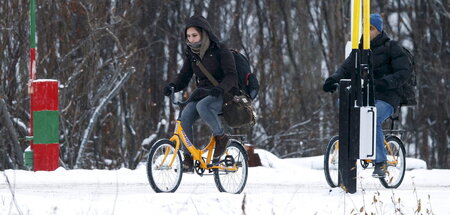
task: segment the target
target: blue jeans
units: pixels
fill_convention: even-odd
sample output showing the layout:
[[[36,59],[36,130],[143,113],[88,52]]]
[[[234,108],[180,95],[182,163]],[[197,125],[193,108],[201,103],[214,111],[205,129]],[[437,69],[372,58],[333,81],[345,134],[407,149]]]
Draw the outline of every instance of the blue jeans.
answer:
[[[219,136],[225,134],[221,124],[220,119],[218,115],[222,110],[223,100],[223,96],[216,97],[212,96],[208,96],[198,101],[193,101],[188,103],[182,111],[180,119],[182,127],[189,140],[187,141],[193,141],[193,136],[192,131],[194,122],[200,118],[210,127],[214,136]],[[188,150],[184,150],[186,154]]]
[[[386,102],[379,100],[375,100],[375,106],[377,110],[377,115],[376,136],[376,157],[375,162],[378,163],[383,162],[387,160],[386,155],[386,149],[384,143],[384,136],[382,128],[382,123],[390,116],[394,113],[394,109],[393,106]]]

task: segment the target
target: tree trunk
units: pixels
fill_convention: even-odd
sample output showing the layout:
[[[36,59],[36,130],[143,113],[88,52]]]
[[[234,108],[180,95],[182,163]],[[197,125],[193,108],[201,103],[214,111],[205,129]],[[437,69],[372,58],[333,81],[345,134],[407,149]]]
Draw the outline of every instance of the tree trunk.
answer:
[[[10,148],[13,148],[15,153],[13,157],[12,158],[15,163],[14,164],[14,165],[18,165],[19,168],[24,168],[23,156],[23,152],[20,146],[17,132],[13,125],[12,121],[5,102],[3,98],[0,98],[0,117],[5,124],[5,126],[9,132],[10,141],[6,142],[10,142],[12,147]]]

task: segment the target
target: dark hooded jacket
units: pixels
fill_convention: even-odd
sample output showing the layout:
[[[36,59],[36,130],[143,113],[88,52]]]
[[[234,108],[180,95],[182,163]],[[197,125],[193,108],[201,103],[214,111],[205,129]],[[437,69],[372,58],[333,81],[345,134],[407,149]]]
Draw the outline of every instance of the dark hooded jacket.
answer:
[[[396,109],[400,104],[401,86],[407,81],[411,74],[409,59],[403,51],[402,47],[395,42],[390,40],[390,38],[383,32],[373,39],[370,44],[372,53],[372,58],[369,63],[372,67],[375,81],[379,81],[384,82],[387,87],[383,91],[375,90],[375,99],[384,101],[390,104]],[[345,78],[351,78],[351,72],[355,70],[353,64],[352,66],[353,52],[332,76],[336,81]],[[390,47],[386,44],[390,42],[391,43]]]
[[[222,88],[224,93],[224,102],[230,101],[238,88],[238,78],[236,70],[234,58],[230,50],[223,44],[222,44],[213,33],[210,25],[204,17],[196,15],[193,15],[187,22],[184,34],[186,39],[186,30],[190,27],[198,27],[207,32],[210,40],[210,45],[203,56],[202,63],[210,74],[220,83],[218,87]],[[203,88],[210,89],[214,87],[214,86],[195,63],[194,54],[187,45],[186,50],[186,54],[183,65],[174,82],[175,87],[175,91],[180,91],[184,89],[188,86],[189,82],[195,73],[197,88]],[[206,92],[196,89],[191,95],[193,100],[200,100],[208,95]]]

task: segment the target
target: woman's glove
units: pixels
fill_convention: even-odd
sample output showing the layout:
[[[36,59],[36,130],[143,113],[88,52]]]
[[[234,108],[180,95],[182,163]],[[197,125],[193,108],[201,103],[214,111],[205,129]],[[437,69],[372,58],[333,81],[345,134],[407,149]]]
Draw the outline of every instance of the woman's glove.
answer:
[[[170,96],[172,92],[171,88],[173,87],[174,89],[175,85],[176,84],[170,83],[165,87],[164,88],[163,92],[165,96]]]

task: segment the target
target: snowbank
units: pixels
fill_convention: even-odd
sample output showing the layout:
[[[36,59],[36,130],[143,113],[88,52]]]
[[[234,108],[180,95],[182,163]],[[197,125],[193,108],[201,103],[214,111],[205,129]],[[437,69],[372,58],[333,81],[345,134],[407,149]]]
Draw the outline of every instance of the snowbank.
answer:
[[[404,181],[398,189],[390,190],[383,188],[378,180],[371,177],[371,171],[358,171],[358,193],[348,195],[339,188],[330,189],[326,183],[321,165],[323,156],[305,158],[280,159],[265,150],[255,150],[260,156],[263,166],[250,168],[247,184],[243,193],[236,195],[219,192],[215,186],[213,177],[209,175],[201,177],[194,174],[184,174],[180,187],[175,193],[163,194],[155,194],[147,182],[145,163],[141,163],[136,170],[123,169],[115,170],[67,170],[60,168],[52,172],[35,172],[19,170],[7,170],[0,173],[0,214],[111,214],[245,214],[249,215],[282,214],[353,214],[361,209],[369,214],[394,214],[399,210],[404,214],[413,214],[420,204],[421,214],[426,214],[428,210],[436,214],[450,214],[450,170],[426,170],[420,160],[407,161],[414,167],[406,173]]]
[[[317,156],[301,158],[294,158],[280,159],[275,155],[265,150],[261,149],[255,149],[255,153],[259,155],[261,162],[264,167],[274,168],[278,168],[293,167],[310,169],[323,170],[324,166],[323,165],[324,160],[324,156]],[[414,158],[410,158],[406,157],[406,170],[423,169],[427,168],[426,162],[423,160]]]

